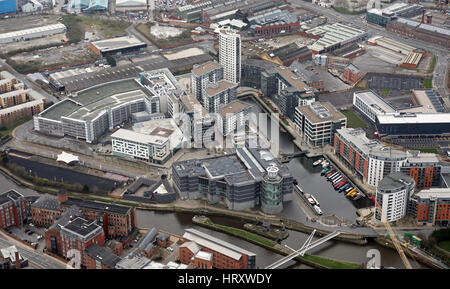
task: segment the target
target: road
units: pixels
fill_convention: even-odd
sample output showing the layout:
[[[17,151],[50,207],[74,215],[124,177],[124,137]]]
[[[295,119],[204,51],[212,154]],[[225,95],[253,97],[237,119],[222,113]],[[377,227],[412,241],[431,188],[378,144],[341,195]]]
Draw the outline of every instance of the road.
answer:
[[[446,48],[431,44],[420,40],[412,39],[406,39],[402,36],[385,30],[383,27],[375,25],[368,24],[360,18],[365,14],[356,15],[347,15],[341,14],[330,8],[326,8],[301,0],[291,0],[292,6],[296,6],[297,5],[327,17],[329,23],[342,22],[347,23],[357,28],[368,31],[369,37],[376,35],[384,36],[409,45],[414,47],[423,49],[429,51],[437,57],[436,64],[433,75],[433,88],[438,91],[441,96],[449,96],[447,85],[447,67],[449,59],[448,52]],[[445,98],[446,103],[448,104],[448,98]]]
[[[2,232],[0,232],[0,247],[5,248],[10,246],[15,245],[21,255],[25,258],[29,260],[29,266],[33,268],[46,269],[66,269],[66,264],[59,260],[50,256],[43,254],[42,252],[36,251],[31,248],[26,246],[15,240],[8,237]]]

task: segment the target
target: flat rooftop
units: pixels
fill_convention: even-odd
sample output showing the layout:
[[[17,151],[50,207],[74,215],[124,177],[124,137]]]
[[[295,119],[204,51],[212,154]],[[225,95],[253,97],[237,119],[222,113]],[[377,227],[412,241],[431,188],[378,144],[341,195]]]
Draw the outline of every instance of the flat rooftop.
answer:
[[[108,39],[92,42],[92,44],[102,52],[112,51],[115,50],[144,45],[146,45],[147,44],[141,41],[137,38],[133,36],[123,36],[125,37],[120,37]]]
[[[198,65],[194,65],[193,69],[191,71],[194,75],[199,76],[203,75],[217,69],[220,69],[222,66],[218,63],[215,61],[210,61],[203,64]]]
[[[44,26],[27,29],[16,31],[9,32],[0,34],[0,41],[1,43],[1,39],[13,37],[18,37],[22,36],[25,37],[31,34],[38,33],[49,32],[47,31],[66,29],[65,25],[61,23],[56,23],[58,24],[53,24]]]
[[[220,93],[228,89],[232,88],[237,87],[237,84],[226,80],[222,80],[214,84],[212,83],[210,83],[205,89],[205,93],[206,91],[207,95],[212,96]]]
[[[450,113],[391,113],[393,114],[378,115],[378,122],[381,124],[431,124],[435,123],[444,124],[450,124]]]
[[[432,188],[428,189],[422,190],[414,195],[423,198],[427,198],[446,199],[450,199],[450,188]]]
[[[328,102],[317,102],[317,101],[309,105],[296,107],[311,123],[319,123],[331,121],[335,122],[339,122],[346,119],[346,117]]]
[[[183,237],[198,244],[202,247],[205,247],[225,255],[236,260],[240,260],[242,258],[242,254],[246,254],[248,256],[256,256],[256,254],[214,237],[210,235],[204,233],[195,229],[186,229]]]
[[[220,108],[218,112],[222,117],[226,117],[228,113],[229,114],[235,114],[244,110],[245,110],[252,106],[251,105],[247,103],[242,101],[236,100]]]
[[[371,91],[363,91],[361,92],[354,92],[354,97],[357,97],[367,105],[371,107],[373,109],[377,110],[378,113],[382,114],[389,113],[393,113],[397,112],[397,110],[383,99],[375,93]]]
[[[64,226],[63,230],[78,234],[79,235],[85,237],[95,232],[96,231],[101,230],[101,227],[96,224],[95,220],[91,220],[89,221],[84,219],[80,217],[78,217]]]
[[[297,76],[288,68],[283,66],[281,66],[276,68],[277,72],[281,75],[283,79],[287,81],[288,83],[299,91],[304,91],[304,90],[309,87]]]
[[[409,184],[411,184],[415,183],[414,179],[400,172],[395,172],[386,176],[378,183],[377,190],[378,192],[378,189],[385,191],[393,190],[401,188]]]
[[[59,121],[61,117],[65,117],[87,121],[91,120],[100,115],[103,110],[128,102],[145,98],[151,93],[140,85],[133,78],[119,81],[108,83],[97,86],[81,91],[74,97],[68,98],[58,103],[43,111],[39,116],[41,117]]]

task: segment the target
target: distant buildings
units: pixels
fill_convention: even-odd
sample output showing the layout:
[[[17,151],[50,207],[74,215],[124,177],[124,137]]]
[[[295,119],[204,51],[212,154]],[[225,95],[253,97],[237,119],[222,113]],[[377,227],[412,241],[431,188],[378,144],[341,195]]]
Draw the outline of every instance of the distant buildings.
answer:
[[[315,147],[333,143],[335,131],[341,128],[346,127],[347,119],[346,117],[328,102],[315,102],[311,104],[303,106],[297,106],[295,109],[295,115],[294,122],[302,133],[304,140],[311,145]]]
[[[450,188],[432,188],[428,189],[425,189],[418,192],[413,195],[410,201],[409,209],[408,214],[412,216],[420,223],[427,225],[436,225],[447,226],[450,220]]]
[[[0,15],[3,14],[16,12],[17,10],[17,0],[0,0]]]
[[[211,267],[217,269],[256,269],[256,254],[204,233],[195,229],[186,229],[183,238],[187,240],[184,244],[180,246],[180,263],[187,264],[193,263],[198,269],[210,269]]]
[[[13,31],[0,34],[0,44],[23,41],[34,38],[38,38],[50,35],[66,32],[67,29],[65,25],[61,23],[56,23],[58,24],[53,24],[39,27],[21,30],[17,31]]]
[[[43,9],[43,5],[39,2],[36,0],[31,0],[21,7],[23,13],[31,12],[42,11]]]
[[[248,18],[250,29],[248,33],[254,36],[271,37],[282,34],[295,32],[300,29],[300,22],[297,15],[293,14],[286,10],[275,9],[262,14],[258,14]]]
[[[378,186],[379,181],[389,174],[394,172],[398,172],[407,159],[407,154],[401,151],[392,149],[384,146],[377,140],[371,140],[366,137],[365,130],[348,128],[342,128],[337,130],[334,139],[334,147],[335,153],[340,160],[366,183],[371,186]]]
[[[12,122],[19,121],[39,113],[44,110],[45,97],[39,93],[31,89],[26,89],[21,81],[7,71],[0,71],[0,125],[6,125]]]
[[[289,66],[295,61],[304,62],[312,59],[312,53],[310,49],[306,46],[300,46],[295,43],[291,43],[284,46],[275,49],[269,52],[263,53],[260,57],[266,61],[274,63],[280,65]]]
[[[102,56],[106,56],[107,54],[112,55],[120,54],[124,54],[138,51],[148,46],[147,44],[141,41],[133,36],[126,36],[124,37],[120,37],[91,42],[90,45],[91,50],[95,53]]]
[[[409,197],[414,193],[415,183],[411,177],[406,176],[399,172],[394,172],[384,177],[378,184],[376,191],[376,196],[377,206],[379,206],[381,213],[377,209],[375,212],[375,220],[383,222],[393,222],[402,218],[406,215]]]
[[[339,23],[332,24],[328,24],[320,26],[310,29],[304,32],[310,37],[315,38],[320,38],[314,44],[309,47],[314,54],[320,53],[330,52],[334,50],[350,44],[363,39],[367,36],[367,32],[350,26]]]
[[[400,17],[408,18],[416,16],[420,14],[424,11],[424,7],[420,5],[416,4],[400,3],[396,3],[385,8],[381,9],[374,8],[367,11],[366,14],[366,20],[371,23],[379,25],[385,27],[388,23],[397,18]]]
[[[28,213],[27,202],[24,196],[15,190],[10,190],[0,195],[0,228],[5,229],[11,226],[19,226],[23,224],[28,218]]]
[[[219,62],[224,68],[224,80],[234,83],[239,83],[241,75],[241,38],[240,34],[236,31],[228,28],[219,30]]]
[[[400,18],[397,20],[389,22],[386,26],[386,30],[395,33],[430,43],[436,44],[450,49],[450,41],[449,37],[450,33],[450,29],[439,27],[429,24],[422,23],[404,18]]]

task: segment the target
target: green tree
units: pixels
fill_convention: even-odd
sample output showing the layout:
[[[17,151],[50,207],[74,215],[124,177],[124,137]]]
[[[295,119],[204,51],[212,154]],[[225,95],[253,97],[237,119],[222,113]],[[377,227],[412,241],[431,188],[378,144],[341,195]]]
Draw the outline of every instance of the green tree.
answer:
[[[116,66],[116,59],[115,61],[114,57],[109,54],[107,54],[106,57],[107,63],[113,67]]]

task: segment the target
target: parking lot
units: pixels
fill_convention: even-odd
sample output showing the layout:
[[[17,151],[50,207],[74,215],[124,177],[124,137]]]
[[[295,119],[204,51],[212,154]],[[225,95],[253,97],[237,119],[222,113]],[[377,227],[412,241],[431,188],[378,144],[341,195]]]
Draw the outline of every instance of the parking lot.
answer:
[[[32,244],[30,245],[38,244],[37,248],[35,249],[40,250],[42,250],[45,246],[44,232],[44,228],[40,227],[39,228],[31,224],[26,224],[21,227],[11,227],[7,229],[8,233],[9,233],[18,238],[26,242]]]

